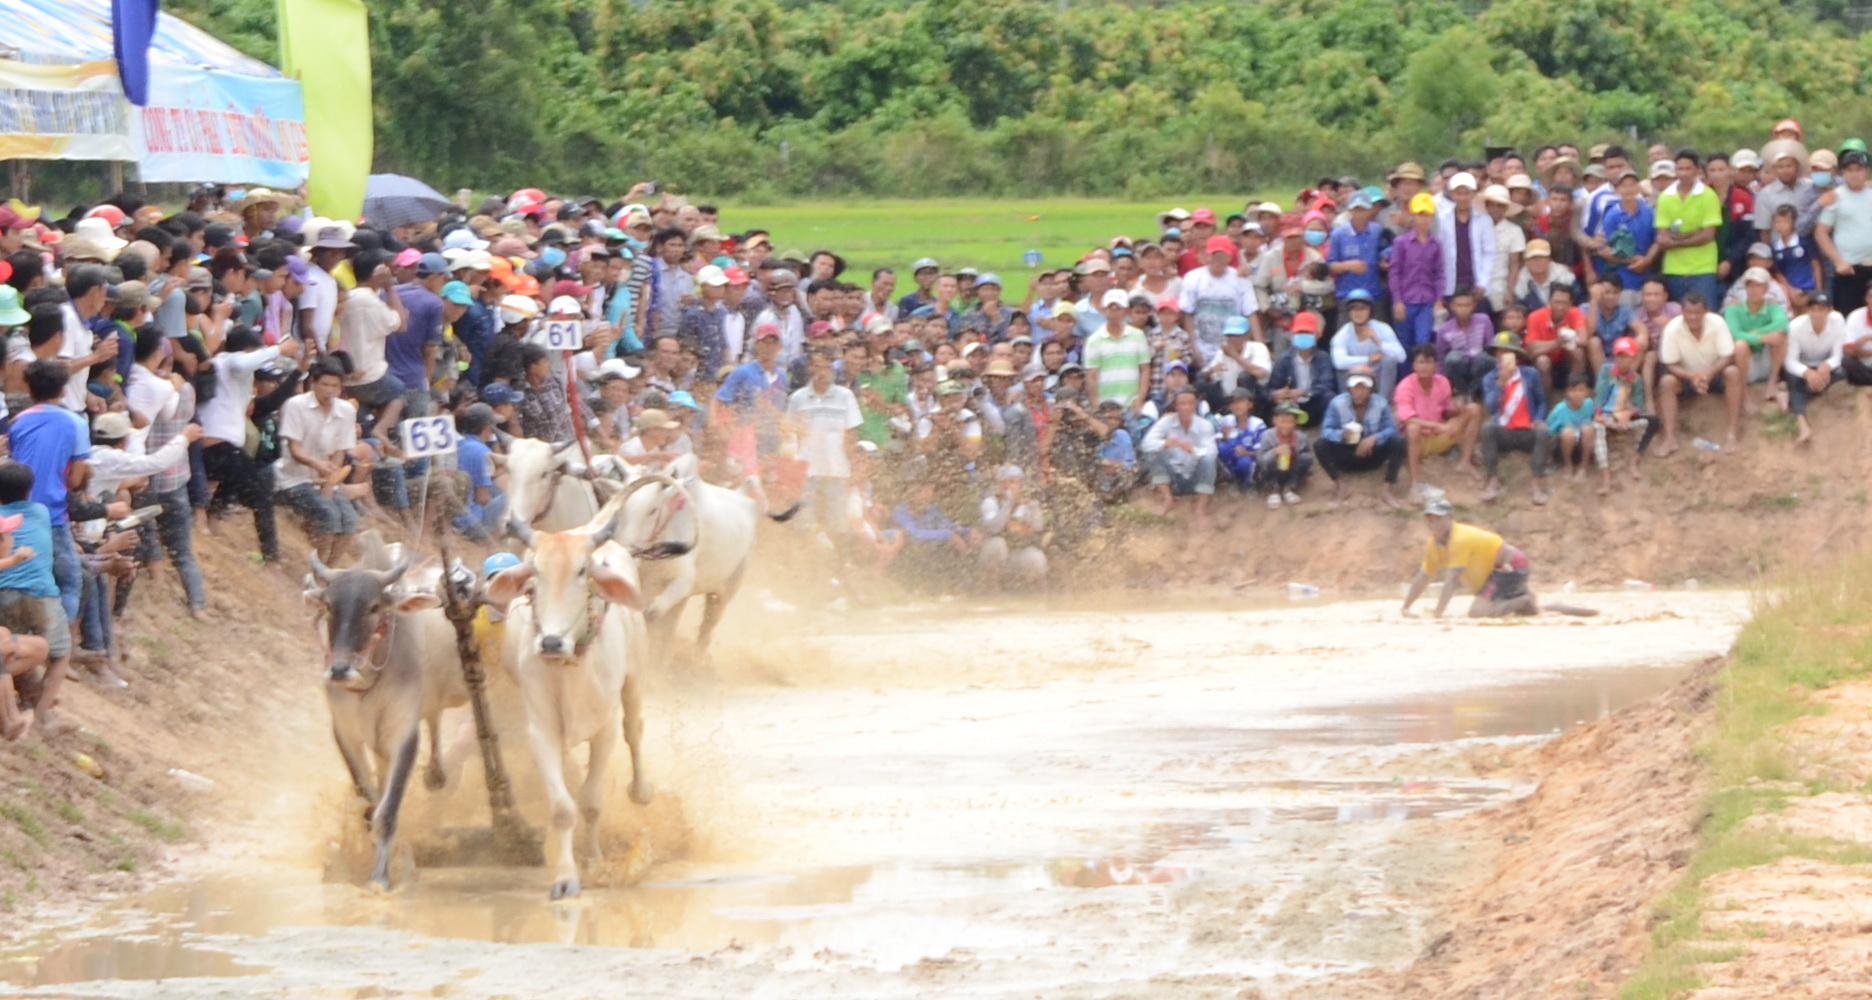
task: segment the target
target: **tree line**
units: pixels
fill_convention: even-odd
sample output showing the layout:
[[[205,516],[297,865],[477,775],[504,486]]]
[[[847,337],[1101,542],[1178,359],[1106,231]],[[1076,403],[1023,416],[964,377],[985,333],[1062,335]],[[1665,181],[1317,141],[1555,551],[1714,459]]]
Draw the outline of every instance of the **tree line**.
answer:
[[[1804,122],[1811,146],[1867,132],[1872,36],[1859,34],[1844,0],[1499,0],[1284,0],[1147,4],[1089,0],[370,0],[378,169],[421,175],[440,189],[533,186],[615,192],[640,179],[747,200],[838,195],[1082,194],[1151,197],[1182,191],[1248,190],[1347,171],[1371,178],[1397,160],[1477,156],[1485,143],[1531,147],[1543,141],[1661,140],[1724,149],[1760,145],[1773,121],[1792,115]],[[277,63],[273,0],[173,0],[164,6],[252,54]]]

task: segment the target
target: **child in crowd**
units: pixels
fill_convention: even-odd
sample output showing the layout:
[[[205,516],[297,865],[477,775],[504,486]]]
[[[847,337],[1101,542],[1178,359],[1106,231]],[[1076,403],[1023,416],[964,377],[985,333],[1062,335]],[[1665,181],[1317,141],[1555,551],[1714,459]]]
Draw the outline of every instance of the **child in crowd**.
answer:
[[[1576,371],[1567,379],[1564,398],[1552,407],[1548,415],[1548,427],[1558,445],[1560,473],[1572,468],[1574,480],[1584,479],[1587,460],[1595,453],[1595,409],[1589,378],[1584,372]]]
[[[1633,476],[1638,474],[1642,458],[1657,430],[1658,422],[1644,415],[1645,401],[1640,347],[1632,337],[1620,337],[1612,344],[1613,359],[1605,363],[1600,370],[1595,393],[1597,433],[1594,440],[1595,460],[1601,472],[1600,494],[1604,495],[1612,489],[1608,458],[1608,438],[1614,434],[1637,433],[1638,440],[1630,465]]]
[[[1775,273],[1786,285],[1791,293],[1793,311],[1805,310],[1808,296],[1819,286],[1820,275],[1818,246],[1812,235],[1801,236],[1796,231],[1797,211],[1793,204],[1782,204],[1775,211],[1770,239]]]
[[[1228,398],[1229,412],[1218,420],[1219,439],[1218,454],[1222,467],[1234,478],[1243,493],[1253,494],[1256,470],[1256,458],[1261,441],[1268,431],[1266,423],[1254,414],[1255,400],[1252,390],[1238,387],[1231,391]]]
[[[1269,491],[1267,502],[1270,509],[1300,503],[1299,491],[1310,475],[1314,462],[1312,447],[1307,437],[1298,430],[1300,423],[1308,417],[1305,411],[1292,403],[1283,403],[1275,408],[1273,430],[1262,436],[1255,462]]]

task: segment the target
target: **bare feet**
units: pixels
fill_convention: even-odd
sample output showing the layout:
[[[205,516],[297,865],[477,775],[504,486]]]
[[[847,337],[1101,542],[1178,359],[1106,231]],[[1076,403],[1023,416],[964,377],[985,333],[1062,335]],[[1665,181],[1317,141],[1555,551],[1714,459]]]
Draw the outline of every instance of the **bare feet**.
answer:
[[[1538,483],[1533,487],[1532,502],[1537,506],[1543,506],[1548,502],[1551,496],[1551,492],[1544,483]]]
[[[1496,500],[1500,496],[1503,491],[1503,486],[1499,479],[1489,479],[1481,494],[1480,499],[1485,502]]]
[[[1673,439],[1665,439],[1651,452],[1654,456],[1661,459],[1669,457],[1678,450],[1678,443]]]
[[[191,618],[198,622],[206,623],[211,620],[205,608],[191,608],[189,612]]]
[[[1199,511],[1196,515],[1195,520],[1195,524],[1198,530],[1206,532],[1213,528],[1213,523],[1207,513]]]
[[[1573,469],[1572,478],[1575,482],[1584,481],[1586,474],[1585,466],[1580,466]]]
[[[62,712],[52,708],[45,708],[38,712],[37,728],[44,737],[52,737],[70,734],[79,730],[81,726],[78,722],[68,717]]]
[[[1394,509],[1399,509],[1402,505],[1399,500],[1394,494],[1388,484],[1381,489],[1379,496],[1380,500],[1387,508]]]
[[[36,715],[32,709],[21,709],[13,727],[0,733],[0,740],[7,742],[17,742],[25,736],[32,728]]]
[[[1725,437],[1724,449],[1732,451],[1739,449],[1739,439],[1738,435],[1732,432]]]
[[[1605,471],[1602,475],[1600,483],[1597,489],[1597,494],[1601,496],[1606,496],[1612,491],[1612,483],[1611,476],[1609,471]]]

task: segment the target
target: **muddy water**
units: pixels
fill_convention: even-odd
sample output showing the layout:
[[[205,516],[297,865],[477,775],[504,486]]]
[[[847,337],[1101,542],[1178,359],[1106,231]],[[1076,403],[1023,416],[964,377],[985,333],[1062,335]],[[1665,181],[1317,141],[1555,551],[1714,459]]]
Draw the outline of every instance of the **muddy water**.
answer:
[[[1518,778],[1476,777],[1439,748],[1538,739],[1662,690],[1698,659],[1724,649],[1747,611],[1740,596],[1704,593],[1583,598],[1609,611],[1602,620],[1505,624],[1398,620],[1390,603],[1284,606],[1250,611],[1013,613],[954,607],[819,621],[806,631],[753,619],[719,652],[727,685],[669,684],[653,702],[653,769],[666,795],[679,797],[688,829],[637,886],[591,889],[573,906],[547,905],[544,871],[436,867],[385,899],[321,880],[318,868],[259,856],[213,865],[101,917],[91,933],[52,936],[0,962],[0,981],[72,995],[193,997],[214,976],[217,996],[387,989],[462,996],[592,996],[665,990],[709,996],[754,987],[771,996],[864,995],[1182,995],[1206,977],[1251,978],[1272,994],[1289,982],[1414,956],[1431,932],[1420,897],[1463,871],[1464,858],[1434,835],[1437,821],[1528,792]],[[638,823],[619,794],[612,808],[622,829]],[[656,822],[640,836],[668,839]]]

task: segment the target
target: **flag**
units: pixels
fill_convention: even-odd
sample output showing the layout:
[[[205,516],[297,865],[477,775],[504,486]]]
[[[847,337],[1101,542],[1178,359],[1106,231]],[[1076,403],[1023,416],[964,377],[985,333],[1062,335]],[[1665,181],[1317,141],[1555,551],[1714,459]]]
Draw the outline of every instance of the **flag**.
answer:
[[[148,103],[150,70],[149,55],[159,16],[159,0],[111,0],[113,52],[125,96],[132,105],[142,107]]]
[[[374,153],[372,83],[366,10],[361,0],[278,0],[283,71],[303,85],[310,172],[308,182],[309,201],[317,215],[335,219],[357,219],[362,212],[366,183]]]

